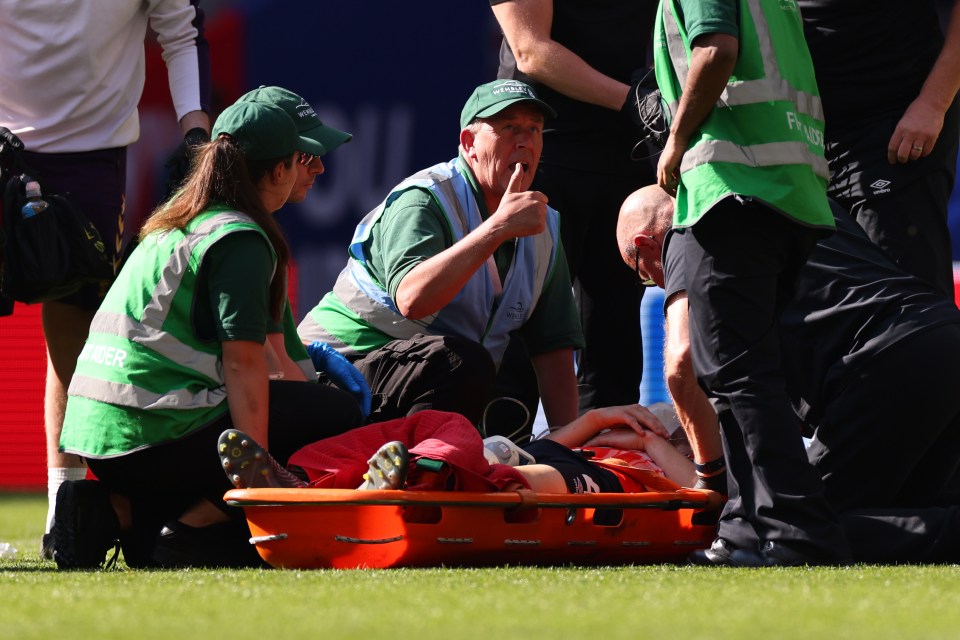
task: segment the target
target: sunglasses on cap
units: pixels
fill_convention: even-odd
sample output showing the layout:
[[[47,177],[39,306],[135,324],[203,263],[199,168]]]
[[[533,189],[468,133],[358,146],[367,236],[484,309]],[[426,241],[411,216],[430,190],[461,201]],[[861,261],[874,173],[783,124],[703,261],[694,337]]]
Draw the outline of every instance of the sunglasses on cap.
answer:
[[[306,153],[301,151],[298,156],[298,163],[304,166],[309,166],[313,161],[319,157],[315,155]]]

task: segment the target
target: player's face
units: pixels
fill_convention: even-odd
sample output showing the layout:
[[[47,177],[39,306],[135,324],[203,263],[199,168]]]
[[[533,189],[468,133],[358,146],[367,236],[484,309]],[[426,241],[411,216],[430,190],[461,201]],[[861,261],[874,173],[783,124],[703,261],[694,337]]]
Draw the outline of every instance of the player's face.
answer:
[[[493,117],[481,120],[472,137],[471,144],[465,145],[465,152],[472,161],[471,166],[482,189],[488,190],[498,197],[504,194],[515,168],[518,163],[524,168],[524,176],[521,184],[522,190],[529,190],[541,155],[543,144],[542,136],[544,119],[541,111],[533,105],[522,103],[509,107]]]
[[[325,168],[320,157],[298,152],[296,164],[296,172],[297,178],[287,202],[292,203],[298,203],[303,201],[306,197],[308,190],[313,186],[316,176],[324,172]]]

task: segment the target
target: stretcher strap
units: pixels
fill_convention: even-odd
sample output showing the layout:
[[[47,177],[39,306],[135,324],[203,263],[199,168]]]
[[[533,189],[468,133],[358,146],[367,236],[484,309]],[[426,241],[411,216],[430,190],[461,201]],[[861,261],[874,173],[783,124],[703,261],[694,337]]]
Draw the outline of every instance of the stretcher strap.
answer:
[[[523,488],[515,490],[520,499],[520,503],[516,508],[536,508],[540,504],[536,493],[530,489]]]

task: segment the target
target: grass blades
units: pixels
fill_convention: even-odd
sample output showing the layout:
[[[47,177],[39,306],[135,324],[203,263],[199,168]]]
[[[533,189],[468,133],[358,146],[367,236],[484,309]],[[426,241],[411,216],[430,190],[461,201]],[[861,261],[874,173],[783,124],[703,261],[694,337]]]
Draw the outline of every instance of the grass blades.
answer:
[[[63,637],[163,639],[204,638],[256,639],[337,638],[415,638],[419,640],[506,640],[510,638],[696,639],[789,638],[956,638],[960,627],[960,566],[763,569],[717,569],[673,566],[367,570],[349,571],[265,571],[259,570],[58,572],[52,563],[39,560],[38,547],[45,510],[45,495],[0,495],[0,542],[10,542],[20,550],[16,559],[0,560],[0,637],[14,639]]]

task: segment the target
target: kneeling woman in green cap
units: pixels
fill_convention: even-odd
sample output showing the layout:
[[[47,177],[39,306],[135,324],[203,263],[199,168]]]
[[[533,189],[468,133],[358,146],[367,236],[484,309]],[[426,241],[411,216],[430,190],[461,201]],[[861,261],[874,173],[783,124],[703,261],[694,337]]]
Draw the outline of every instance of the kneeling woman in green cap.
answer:
[[[212,141],[201,150],[182,190],[147,219],[136,248],[95,315],[70,388],[60,450],[82,456],[99,480],[65,483],[59,492],[54,530],[55,558],[60,568],[97,568],[119,540],[128,566],[243,566],[259,564],[241,509],[227,507],[221,497],[230,487],[216,454],[216,441],[223,430],[234,427],[255,435],[277,459],[284,459],[305,444],[361,425],[361,410],[352,396],[334,387],[317,384],[315,369],[297,335],[287,296],[288,246],[272,214],[286,202],[296,179],[298,154],[322,154],[319,143],[300,136],[293,120],[276,105],[240,101],[225,110],[214,125]]]

